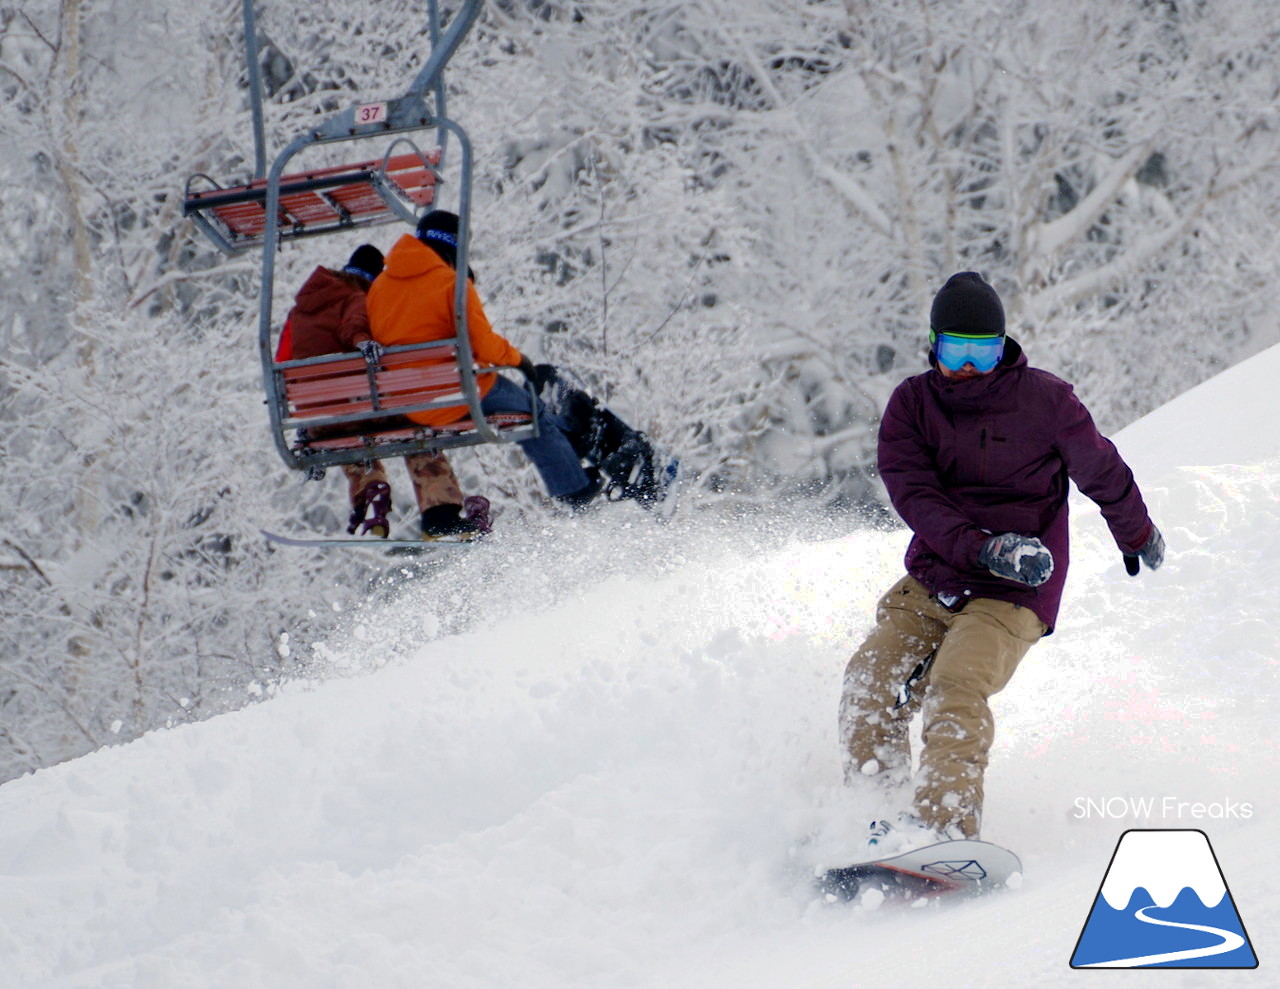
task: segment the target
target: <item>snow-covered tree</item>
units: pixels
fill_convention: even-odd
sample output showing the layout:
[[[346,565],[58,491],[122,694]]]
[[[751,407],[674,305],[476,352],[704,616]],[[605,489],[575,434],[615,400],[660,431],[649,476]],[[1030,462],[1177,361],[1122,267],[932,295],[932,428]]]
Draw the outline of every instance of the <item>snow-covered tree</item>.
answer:
[[[898,380],[923,368],[929,297],[952,270],[979,269],[998,286],[1032,362],[1071,377],[1105,429],[1114,429],[1278,337],[1266,289],[1275,282],[1277,31],[1258,2],[981,0],[694,0],[687,2],[492,0],[447,71],[449,114],[467,128],[476,149],[473,262],[490,317],[525,352],[576,371],[598,395],[681,457],[693,476],[686,511],[802,498],[845,509],[875,505],[874,438],[879,409]],[[41,0],[0,9],[0,498],[0,778],[160,725],[237,705],[299,656],[334,605],[364,592],[362,561],[269,553],[255,530],[292,517],[323,531],[339,529],[345,512],[338,480],[309,485],[280,467],[265,427],[255,349],[257,257],[223,258],[181,215],[184,182],[197,172],[231,184],[251,177],[255,161],[239,0],[192,8],[172,0]],[[342,106],[402,93],[430,51],[424,0],[259,3],[267,160],[297,134]],[[464,487],[492,495],[505,525],[549,511],[532,470],[510,449],[455,454]],[[280,253],[273,305],[278,321],[312,266],[338,264],[364,239],[386,248],[404,228],[390,226],[293,244]],[[314,161],[378,157],[384,148],[319,148]],[[443,206],[453,204],[457,155],[447,156]],[[410,508],[408,486],[393,477],[401,510]]]

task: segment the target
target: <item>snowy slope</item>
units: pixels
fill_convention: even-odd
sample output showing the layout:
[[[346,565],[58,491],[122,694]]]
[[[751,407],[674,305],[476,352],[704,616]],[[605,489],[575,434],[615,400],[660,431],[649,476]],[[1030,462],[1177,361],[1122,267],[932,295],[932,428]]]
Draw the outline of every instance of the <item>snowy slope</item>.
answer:
[[[799,516],[762,532],[757,522],[652,526],[623,506],[587,522],[513,533],[427,578],[381,588],[363,607],[355,598],[323,661],[352,675],[290,685],[265,704],[103,752],[0,786],[0,986],[11,987],[670,987],[1005,986],[1079,983],[1067,963],[1117,840],[1126,827],[1199,827],[1207,831],[1264,968],[1280,921],[1276,875],[1256,869],[1274,832],[1280,768],[1274,736],[1280,536],[1280,454],[1270,420],[1280,347],[1183,396],[1117,436],[1169,541],[1166,568],[1131,580],[1090,504],[1077,504],[1073,569],[1059,632],[1035,648],[998,704],[999,735],[990,772],[985,837],[1018,850],[1028,870],[1021,889],[949,910],[864,912],[812,902],[803,875],[817,861],[837,862],[863,833],[868,813],[840,788],[833,719],[843,661],[867,625],[876,596],[898,575],[904,532],[821,532]],[[1208,971],[1171,984],[1218,985],[1233,974]],[[1125,985],[1150,982],[1146,972],[1107,975]]]

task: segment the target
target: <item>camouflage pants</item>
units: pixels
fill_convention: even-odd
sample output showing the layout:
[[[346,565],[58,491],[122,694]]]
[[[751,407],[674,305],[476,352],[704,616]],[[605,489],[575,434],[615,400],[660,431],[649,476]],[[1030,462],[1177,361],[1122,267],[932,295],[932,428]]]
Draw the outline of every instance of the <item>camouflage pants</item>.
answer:
[[[877,604],[876,625],[849,662],[845,673],[840,711],[840,732],[846,755],[846,779],[869,778],[890,789],[907,785],[911,772],[909,726],[916,711],[923,713],[922,748],[914,795],[915,812],[931,829],[976,837],[980,829],[984,793],[983,780],[994,735],[994,724],[988,700],[1006,686],[1021,659],[1047,628],[1031,610],[1006,602],[983,598],[972,599],[958,612],[948,611],[917,581],[909,576],[898,582]],[[914,673],[923,674],[910,687],[907,700],[899,693]]]
[[[439,505],[449,504],[462,506],[463,495],[457,478],[449,462],[443,453],[424,452],[403,457],[414,488],[415,498],[420,512]],[[348,480],[349,494],[353,507],[363,505],[362,494],[370,483],[389,481],[382,461],[374,460],[366,463],[343,465],[343,470]]]

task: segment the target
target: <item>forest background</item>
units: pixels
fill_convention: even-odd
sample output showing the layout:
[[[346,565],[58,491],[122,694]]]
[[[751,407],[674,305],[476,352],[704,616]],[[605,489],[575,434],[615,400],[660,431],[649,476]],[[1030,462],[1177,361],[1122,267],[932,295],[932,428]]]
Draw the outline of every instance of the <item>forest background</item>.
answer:
[[[1047,0],[698,0],[683,2],[504,0],[489,3],[447,71],[450,110],[476,146],[473,260],[490,318],[525,353],[576,370],[600,396],[682,458],[689,477],[680,513],[819,511],[858,525],[886,516],[873,462],[876,420],[893,386],[924,367],[929,298],[951,271],[976,268],[996,284],[1031,363],[1070,379],[1108,433],[1278,339],[1276,216],[1280,211],[1280,32],[1265,0],[1088,0],[1067,6]],[[273,553],[257,532],[294,523],[327,533],[346,517],[338,478],[310,484],[284,470],[270,445],[255,349],[258,255],[224,258],[181,215],[184,182],[200,171],[227,183],[249,179],[254,160],[239,0],[192,6],[172,0],[35,0],[0,6],[0,658],[0,781],[148,731],[233,709],[323,661],[323,635],[356,595],[376,593],[382,565],[361,554]],[[339,107],[402,93],[429,53],[426,3],[409,0],[262,2],[259,12],[269,154]],[[504,528],[553,515],[527,465],[509,449],[455,455],[464,487],[491,496]],[[383,228],[292,245],[280,255],[275,295],[278,318],[315,264],[339,265],[362,239],[388,249],[399,229]]]

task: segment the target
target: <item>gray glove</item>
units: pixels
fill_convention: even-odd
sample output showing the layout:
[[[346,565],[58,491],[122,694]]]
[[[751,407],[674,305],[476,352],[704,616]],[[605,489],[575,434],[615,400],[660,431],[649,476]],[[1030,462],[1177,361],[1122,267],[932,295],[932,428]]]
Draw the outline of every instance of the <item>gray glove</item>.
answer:
[[[1014,533],[1005,533],[990,538],[984,543],[978,558],[980,564],[996,576],[1034,587],[1041,585],[1051,577],[1054,567],[1052,554],[1036,537],[1027,537]]]
[[[370,339],[357,344],[357,348],[364,357],[367,363],[376,364],[382,357],[384,349],[381,344],[374,340]]]
[[[1124,560],[1127,573],[1131,576],[1137,576],[1140,569],[1140,561],[1152,570],[1158,569],[1164,561],[1165,543],[1162,535],[1153,523],[1150,534],[1141,549],[1135,554],[1124,553]]]

